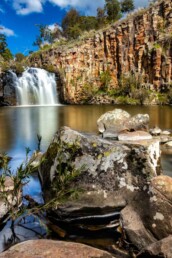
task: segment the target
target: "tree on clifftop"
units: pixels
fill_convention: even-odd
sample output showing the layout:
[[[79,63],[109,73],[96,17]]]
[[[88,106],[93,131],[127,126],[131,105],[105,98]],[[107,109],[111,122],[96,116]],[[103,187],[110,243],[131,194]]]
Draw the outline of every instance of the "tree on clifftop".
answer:
[[[99,28],[103,27],[106,23],[106,19],[105,12],[104,8],[97,8],[97,18],[98,26]]]
[[[70,39],[71,38],[77,38],[80,33],[80,30],[78,25],[80,22],[80,15],[78,11],[75,9],[73,8],[68,11],[63,19],[62,23],[62,27],[65,38],[66,37]]]
[[[121,12],[123,13],[127,12],[135,10],[134,9],[134,5],[133,0],[122,0],[121,3]]]
[[[10,50],[7,48],[6,37],[5,35],[1,33],[0,36],[0,54],[4,59],[5,60],[7,61],[13,58],[13,56]]]
[[[5,35],[4,34],[0,34],[0,54],[4,53],[5,50],[7,46],[6,39]]]
[[[105,11],[107,14],[107,18],[110,22],[113,21],[114,21],[118,20],[121,16],[121,8],[120,4],[118,0],[105,0],[105,8],[104,6]]]
[[[35,46],[42,47],[46,45],[51,44],[56,40],[60,39],[62,36],[62,32],[57,24],[54,24],[53,27],[46,25],[38,24],[35,26],[37,26],[39,30],[39,34],[36,39],[34,43],[32,44]]]

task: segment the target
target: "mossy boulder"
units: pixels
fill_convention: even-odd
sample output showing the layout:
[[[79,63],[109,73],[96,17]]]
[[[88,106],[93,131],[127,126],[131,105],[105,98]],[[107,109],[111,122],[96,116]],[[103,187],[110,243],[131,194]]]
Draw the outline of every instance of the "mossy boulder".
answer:
[[[159,173],[159,143],[153,140],[140,142],[139,144],[135,142],[131,144],[115,141],[108,141],[98,136],[94,135],[88,136],[73,130],[67,127],[62,127],[55,136],[45,155],[45,161],[41,164],[40,174],[45,200],[47,203],[53,199],[57,201],[52,209],[57,217],[66,218],[72,216],[85,216],[103,214],[110,212],[114,212],[115,209],[124,207],[129,198],[142,189],[149,183],[151,179]],[[57,205],[58,201],[62,201],[62,205]]]

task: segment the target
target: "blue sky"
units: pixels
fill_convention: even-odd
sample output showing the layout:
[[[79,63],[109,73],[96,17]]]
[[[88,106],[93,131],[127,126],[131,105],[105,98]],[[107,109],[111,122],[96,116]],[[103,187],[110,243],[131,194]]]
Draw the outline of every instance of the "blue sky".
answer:
[[[0,0],[0,23],[3,30],[1,30],[7,37],[8,48],[9,47],[13,54],[20,52],[26,54],[31,50],[36,50],[33,44],[38,34],[38,28],[34,25],[39,24],[43,24],[50,25],[56,23],[61,24],[61,21],[64,16],[66,12],[70,7],[74,7],[83,13],[87,15],[92,15],[96,14],[97,7],[104,7],[104,0]],[[147,6],[148,0],[135,0],[135,7],[142,7]]]

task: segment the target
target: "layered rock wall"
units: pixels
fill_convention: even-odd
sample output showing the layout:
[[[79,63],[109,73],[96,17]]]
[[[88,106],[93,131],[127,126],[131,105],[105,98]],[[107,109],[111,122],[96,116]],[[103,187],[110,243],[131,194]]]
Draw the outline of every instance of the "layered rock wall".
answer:
[[[127,19],[117,22],[106,29],[94,32],[88,38],[82,39],[70,46],[63,46],[45,51],[31,57],[31,63],[36,66],[43,66],[52,65],[56,71],[60,73],[64,80],[63,95],[65,101],[71,103],[80,103],[83,98],[83,92],[101,86],[102,82],[102,74],[108,71],[110,75],[110,87],[113,88],[117,86],[122,74],[129,73],[137,74],[142,77],[143,84],[154,89],[160,89],[168,87],[172,81],[172,4],[171,0],[162,0],[147,9],[140,9],[136,14],[131,14]]]

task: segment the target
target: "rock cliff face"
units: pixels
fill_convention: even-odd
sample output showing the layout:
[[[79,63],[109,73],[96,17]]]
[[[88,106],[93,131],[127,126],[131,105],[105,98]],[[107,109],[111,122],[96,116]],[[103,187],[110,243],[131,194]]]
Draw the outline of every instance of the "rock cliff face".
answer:
[[[30,59],[32,64],[39,67],[50,65],[63,76],[64,80],[63,94],[64,100],[70,103],[82,103],[84,92],[88,93],[95,88],[100,87],[103,82],[102,74],[106,76],[110,74],[110,80],[109,84],[112,89],[117,86],[121,75],[128,73],[132,73],[142,77],[143,85],[152,89],[163,89],[170,85],[172,80],[172,4],[171,0],[163,0],[148,8],[140,10],[136,13],[131,15],[126,19],[118,22],[103,30],[95,32],[88,38],[82,39],[75,43],[71,47],[66,45],[41,52]]]

